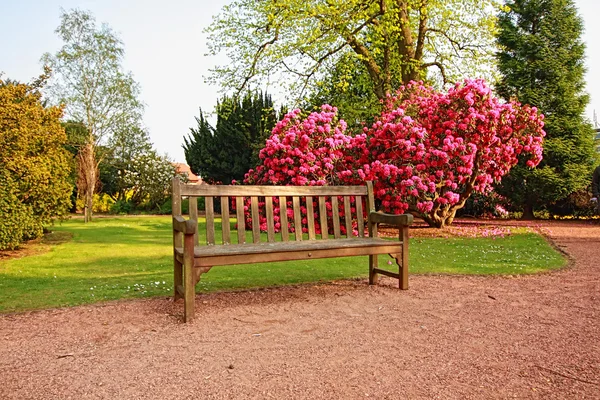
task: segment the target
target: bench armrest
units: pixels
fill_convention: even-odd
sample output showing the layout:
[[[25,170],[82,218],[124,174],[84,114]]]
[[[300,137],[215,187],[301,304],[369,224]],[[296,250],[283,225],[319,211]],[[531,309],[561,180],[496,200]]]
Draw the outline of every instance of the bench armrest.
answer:
[[[196,221],[192,220],[187,220],[181,216],[173,216],[173,229],[176,231],[181,232],[185,234],[192,234],[196,233],[197,225]]]
[[[377,212],[371,212],[368,220],[370,224],[379,224],[381,223],[400,227],[404,226],[408,226],[412,224],[414,218],[412,214],[402,214],[396,215],[392,214],[388,214]]]

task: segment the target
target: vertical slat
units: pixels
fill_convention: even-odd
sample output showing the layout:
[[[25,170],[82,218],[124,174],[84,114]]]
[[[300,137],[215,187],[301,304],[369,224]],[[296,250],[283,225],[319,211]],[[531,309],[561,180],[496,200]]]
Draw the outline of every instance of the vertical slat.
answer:
[[[236,199],[236,209],[237,225],[237,229],[238,243],[245,243],[245,219],[244,206],[243,197],[238,196]]]
[[[230,225],[229,202],[229,198],[226,196],[221,196],[221,209],[222,231],[222,238],[223,244],[230,244],[231,241],[230,236]]]
[[[295,237],[297,241],[301,241],[302,239],[302,229],[300,205],[300,199],[298,196],[294,196],[292,200],[293,200],[294,221],[295,233]]]
[[[266,208],[267,230],[267,238],[268,242],[274,242],[274,223],[273,202],[273,198],[270,196],[266,196],[265,199]]]
[[[322,239],[328,239],[327,213],[326,210],[326,197],[324,196],[319,196],[319,213]]]
[[[313,197],[311,196],[307,196],[306,198],[307,218],[308,230],[309,240],[316,240],[315,230],[314,217]]]
[[[260,243],[260,223],[259,216],[258,201],[258,197],[254,196],[251,199],[251,205],[252,223],[253,239],[253,243]]]
[[[368,193],[367,196],[367,216],[370,212],[374,212],[375,210],[374,194],[373,189],[373,185],[372,181],[366,181]]]
[[[357,221],[357,225],[358,233],[359,237],[364,237],[364,220],[363,213],[362,196],[356,196],[356,205]]]
[[[352,234],[352,217],[350,201],[350,197],[348,196],[344,196],[344,207],[345,217],[346,237],[350,239],[353,235]]]
[[[214,205],[212,196],[206,196],[205,199],[206,226],[206,240],[208,245],[214,245],[215,243],[214,215]]]
[[[188,199],[189,207],[189,212],[190,220],[195,220],[197,225],[198,221],[198,208],[197,197],[191,197],[191,195]],[[198,240],[199,240],[198,235],[198,231],[197,229],[194,235],[194,241],[195,245],[199,245]]]
[[[402,226],[400,233],[400,239],[402,243],[402,264],[401,269],[399,272],[400,275],[399,288],[403,290],[407,290],[409,286],[408,283],[409,272],[408,255],[409,234],[409,230],[408,226]]]
[[[332,196],[331,198],[332,210],[332,217],[333,221],[334,235],[335,239],[337,239],[341,238],[340,230],[339,209],[338,200],[337,196]]]
[[[180,181],[178,177],[173,178],[172,203],[172,216],[181,216],[182,209],[181,204],[181,196]],[[174,301],[178,300],[181,296],[177,290],[177,285],[183,285],[183,266],[177,259],[175,249],[174,251]],[[173,229],[173,246],[174,248],[183,246],[183,234]]]
[[[289,241],[289,224],[287,212],[287,196],[279,196],[280,215],[281,231],[282,241],[286,242]]]

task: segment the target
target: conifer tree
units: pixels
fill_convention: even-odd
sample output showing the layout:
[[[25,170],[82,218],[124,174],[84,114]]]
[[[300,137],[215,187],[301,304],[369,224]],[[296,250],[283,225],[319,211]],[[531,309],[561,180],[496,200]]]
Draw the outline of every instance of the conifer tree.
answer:
[[[216,126],[212,127],[208,122],[200,109],[200,116],[196,117],[197,127],[191,128],[189,136],[184,138],[184,149],[186,160],[192,171],[201,176],[203,180],[210,182],[221,182],[229,185],[233,180],[242,181],[246,172],[257,165],[259,161],[258,154],[275,124],[277,120],[271,97],[267,93],[258,92],[253,94],[248,93],[242,98],[224,96],[216,106],[217,118]]]
[[[589,99],[585,91],[584,68],[585,46],[581,39],[583,28],[582,21],[572,0],[511,0],[506,3],[506,10],[499,14],[499,32],[497,40],[502,50],[497,54],[501,79],[497,86],[498,93],[506,99],[514,99],[537,107],[545,116],[545,131],[544,158],[536,169],[531,170],[522,165],[516,166],[498,188],[498,192],[511,199],[513,204],[523,205],[523,218],[532,218],[534,209],[557,202],[588,185],[594,158],[593,133],[591,125],[584,119],[583,114]]]

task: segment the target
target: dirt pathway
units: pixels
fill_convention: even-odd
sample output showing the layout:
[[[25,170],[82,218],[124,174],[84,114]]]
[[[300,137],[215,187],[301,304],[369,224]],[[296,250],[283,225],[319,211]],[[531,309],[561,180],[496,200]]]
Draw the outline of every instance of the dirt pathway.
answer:
[[[0,399],[271,399],[345,399],[366,398],[389,399],[600,399],[600,224],[546,223],[546,229],[555,244],[573,257],[571,268],[537,276],[510,278],[428,276],[412,276],[410,291],[399,292],[385,279],[382,286],[369,287],[364,281],[197,296],[197,321],[187,325],[179,323],[182,306],[164,298],[0,316]]]

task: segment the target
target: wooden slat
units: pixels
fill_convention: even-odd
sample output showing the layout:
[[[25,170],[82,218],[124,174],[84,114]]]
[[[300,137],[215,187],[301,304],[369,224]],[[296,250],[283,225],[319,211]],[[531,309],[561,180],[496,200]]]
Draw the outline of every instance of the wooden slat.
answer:
[[[399,252],[399,242],[366,238],[361,239],[353,238],[349,239],[343,238],[338,240],[299,241],[266,243],[225,246],[197,246],[196,251],[195,266],[199,267],[238,264],[246,264],[258,262],[268,262],[339,257],[361,255],[386,254]],[[230,250],[236,250],[223,254],[218,250]]]
[[[316,240],[315,230],[314,217],[313,197],[311,196],[307,196],[306,201],[308,229],[309,240]]]
[[[172,213],[173,217],[182,215],[181,194],[181,184],[179,178],[175,177],[172,182],[173,183],[172,200]],[[173,247],[182,247],[183,237],[181,233],[174,230],[173,233]]]
[[[357,217],[357,225],[358,233],[359,237],[364,237],[364,224],[362,196],[356,196],[355,200]]]
[[[352,215],[351,210],[350,197],[348,196],[344,196],[344,207],[345,217],[346,237],[349,238],[353,237],[352,230]]]
[[[328,239],[328,229],[327,220],[326,201],[326,197],[324,196],[320,196],[319,199],[319,213],[322,239]]]
[[[367,213],[374,212],[375,210],[374,194],[373,189],[373,184],[370,180],[366,182],[367,186]]]
[[[222,240],[223,244],[231,244],[230,233],[230,225],[229,202],[229,198],[225,196],[221,196],[221,209],[222,231]]]
[[[332,208],[332,214],[334,233],[334,238],[337,239],[341,238],[340,228],[339,211],[338,199],[337,196],[332,196],[331,200]]]
[[[295,233],[295,237],[297,241],[301,241],[302,239],[302,229],[300,203],[300,199],[298,196],[294,196],[292,200],[293,201],[294,221]]]
[[[245,232],[245,223],[244,204],[243,197],[236,196],[236,207],[237,229],[238,243],[241,244],[246,243]]]
[[[267,196],[265,199],[266,207],[267,230],[267,238],[268,242],[275,242],[274,231],[274,221],[273,204],[273,200],[271,196]]]
[[[211,245],[215,245],[215,240],[214,217],[214,204],[212,195],[205,198],[206,227],[206,238],[207,244]]]
[[[364,186],[261,186],[217,185],[197,185],[185,184],[181,186],[181,195],[186,196],[247,196],[301,196],[324,196],[337,195],[341,196],[348,195],[367,195],[367,188]]]
[[[190,197],[188,198],[189,210],[189,214],[190,220],[194,220],[197,224],[198,220],[198,208],[197,197]],[[198,239],[198,233],[197,230],[194,236],[194,242],[196,245],[199,244]]]
[[[287,242],[289,239],[289,224],[287,212],[287,196],[279,196],[280,215],[281,231],[282,241]]]
[[[251,209],[252,223],[253,239],[253,243],[260,243],[260,223],[259,216],[258,201],[258,197],[254,196],[251,199]]]

